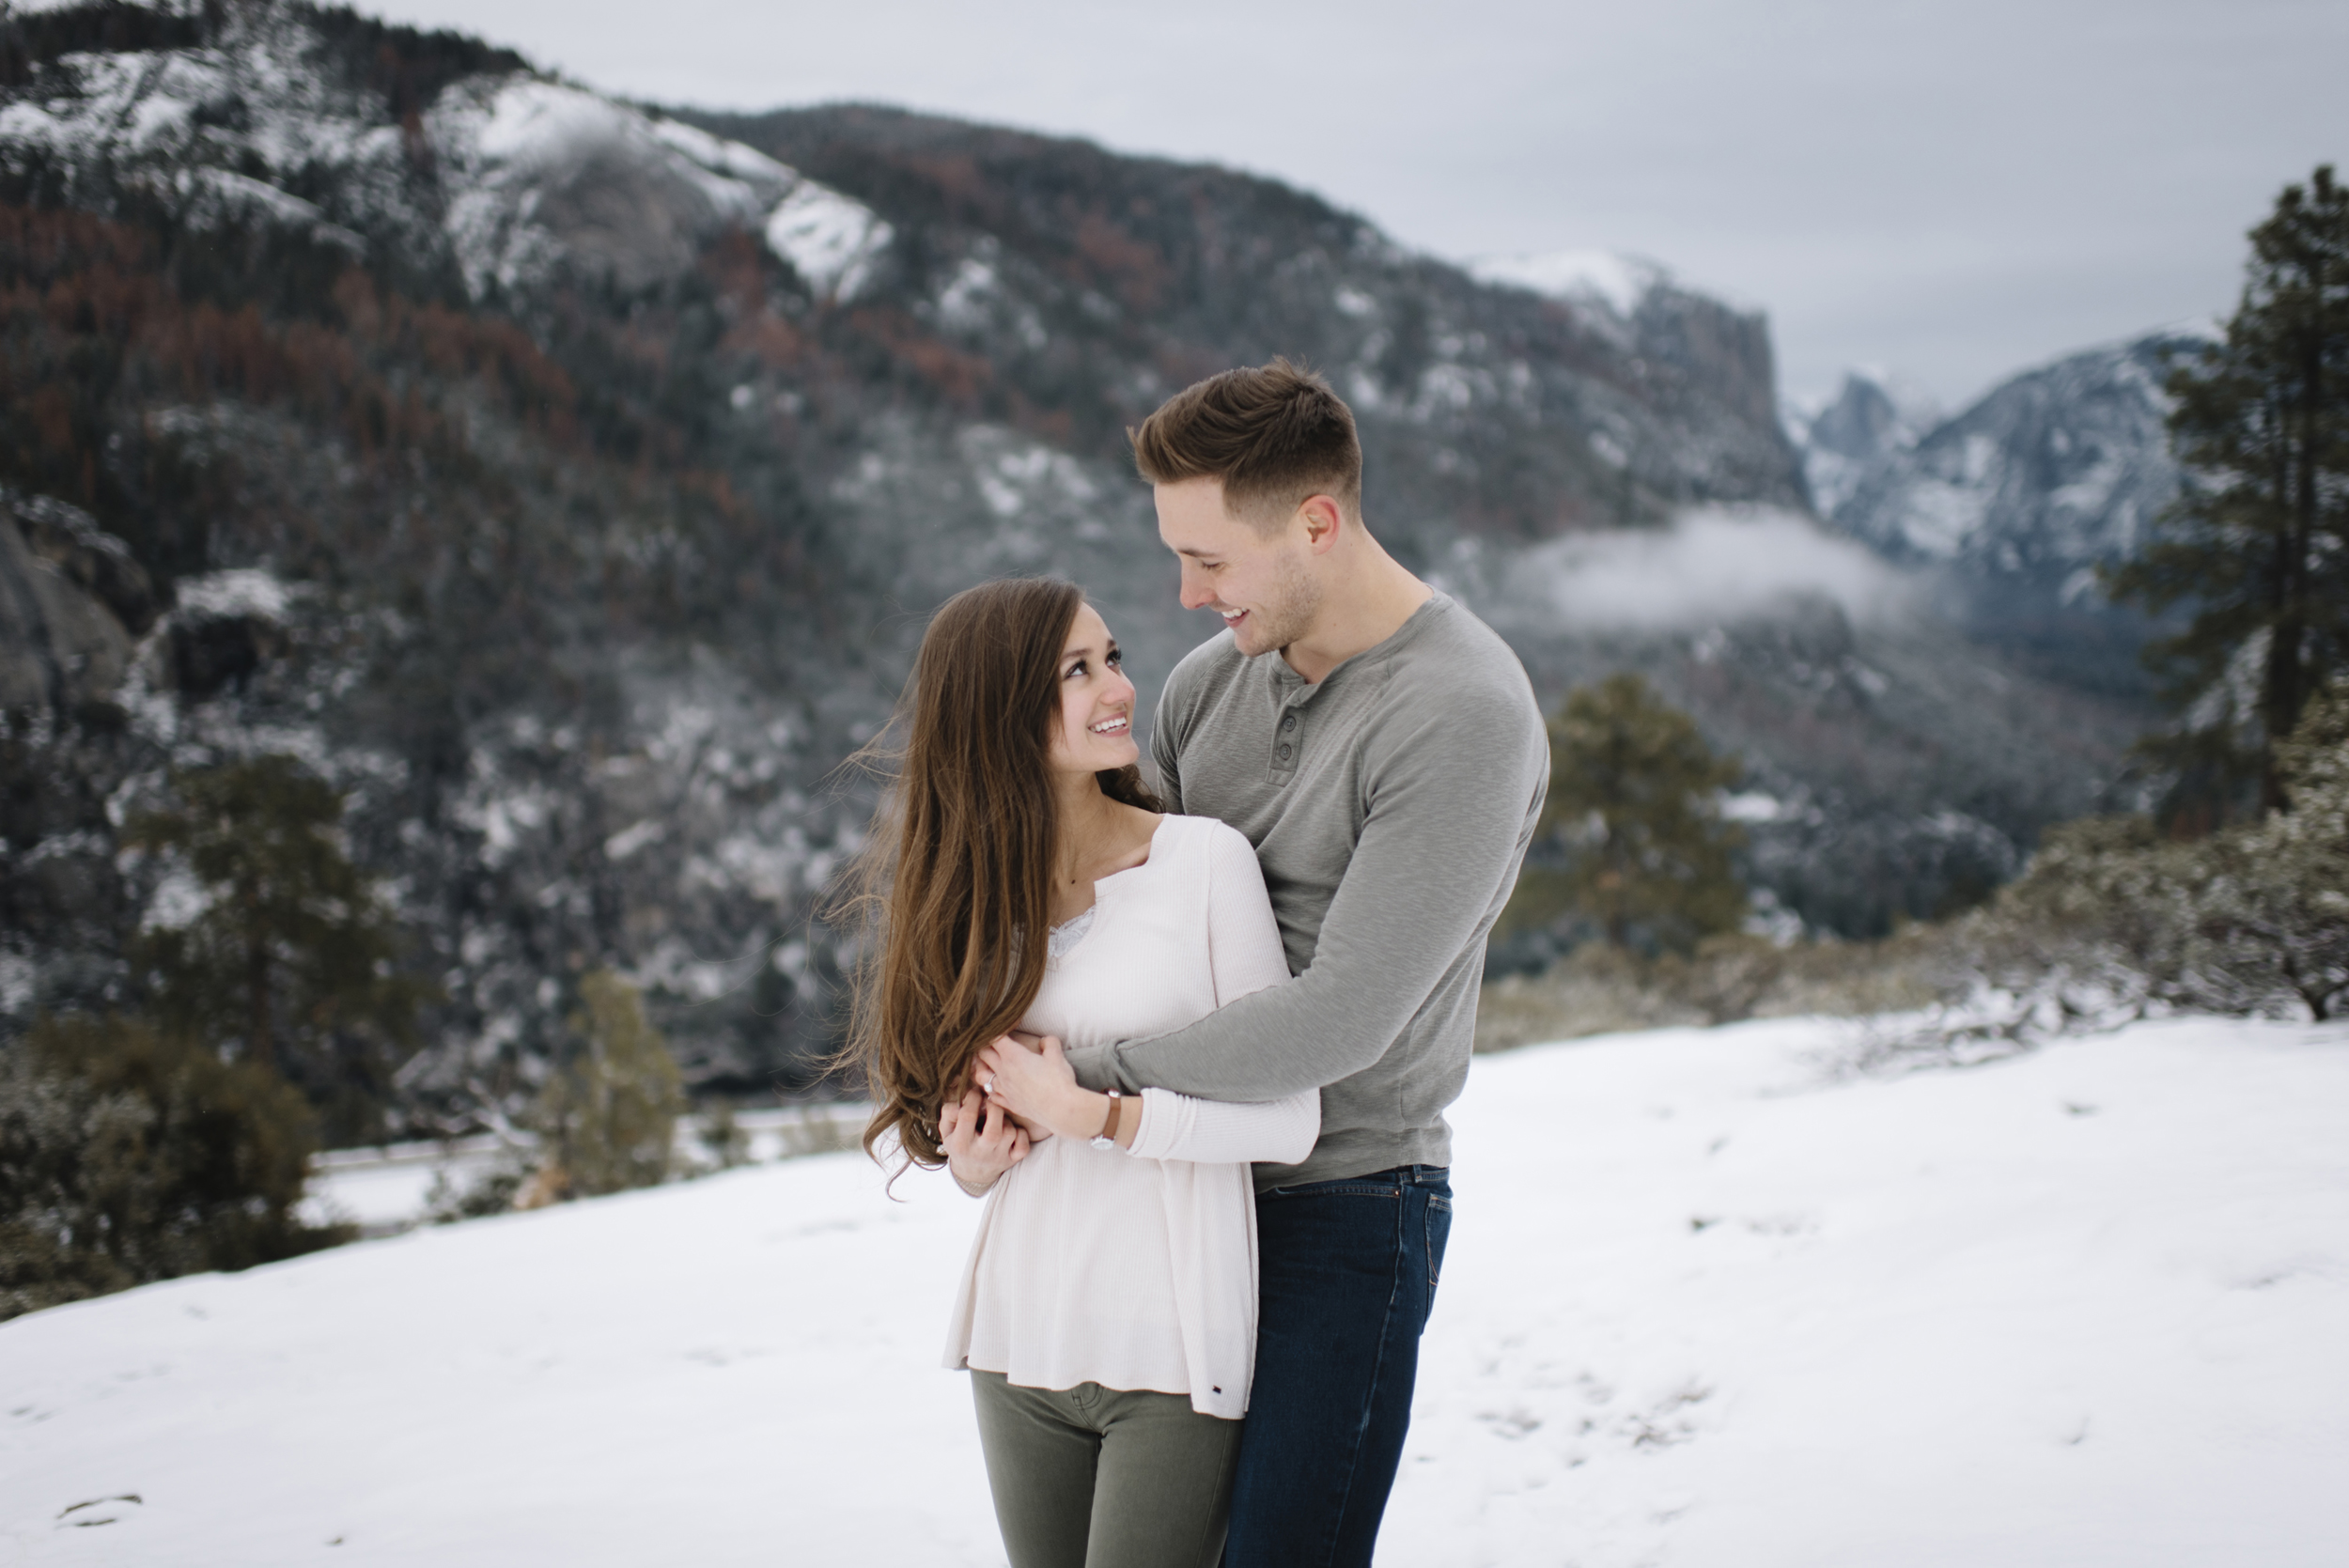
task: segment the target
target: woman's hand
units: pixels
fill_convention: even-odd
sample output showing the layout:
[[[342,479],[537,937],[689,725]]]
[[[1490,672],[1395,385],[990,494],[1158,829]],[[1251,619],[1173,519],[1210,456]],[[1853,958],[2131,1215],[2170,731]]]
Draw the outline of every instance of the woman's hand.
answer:
[[[1085,1141],[1102,1132],[1112,1103],[1107,1095],[1083,1089],[1077,1082],[1057,1037],[1045,1036],[1034,1049],[1007,1034],[979,1051],[972,1070],[974,1079],[992,1105],[1003,1107],[1032,1126],[1046,1128],[1058,1135]]]
[[[1030,1145],[1027,1133],[1013,1123],[1009,1114],[1000,1107],[991,1107],[977,1088],[967,1089],[958,1100],[943,1106],[940,1117],[941,1141],[947,1154],[950,1171],[964,1190],[975,1196],[988,1191],[1007,1170],[1026,1157]]]

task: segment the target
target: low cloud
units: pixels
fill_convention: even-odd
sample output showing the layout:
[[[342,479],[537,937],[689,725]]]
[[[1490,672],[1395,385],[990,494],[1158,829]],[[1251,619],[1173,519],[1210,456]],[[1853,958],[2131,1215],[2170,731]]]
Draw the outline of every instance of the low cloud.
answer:
[[[1705,508],[1686,513],[1668,528],[1569,536],[1527,551],[1517,587],[1537,594],[1571,629],[1678,630],[1766,616],[1808,597],[1831,599],[1857,621],[1903,615],[1918,604],[1915,582],[1862,546],[1827,533],[1815,521],[1794,512],[1763,508]]]

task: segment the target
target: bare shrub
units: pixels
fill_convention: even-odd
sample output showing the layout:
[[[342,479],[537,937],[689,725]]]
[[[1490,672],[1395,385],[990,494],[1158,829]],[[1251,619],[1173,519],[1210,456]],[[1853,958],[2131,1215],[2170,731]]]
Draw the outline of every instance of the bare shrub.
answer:
[[[1667,953],[1650,958],[1597,942],[1579,948],[1539,977],[1508,976],[1486,986],[1480,1001],[1475,1048],[1481,1052],[1618,1031],[1727,1023],[1749,1017],[1805,1016],[1854,1017],[1924,1007],[1961,993],[1960,969],[1942,927],[1913,926],[1877,942],[1819,941],[1780,947],[1762,938],[1741,935],[1708,937],[1688,955]]]
[[[549,1081],[537,1111],[540,1170],[522,1194],[543,1194],[541,1201],[590,1196],[657,1185],[673,1172],[676,1125],[685,1107],[678,1070],[661,1037],[645,1017],[637,990],[608,970],[596,970],[580,983],[584,1012],[573,1021],[585,1045],[576,1059]]]
[[[1888,1021],[1863,1052],[1863,1065],[1985,1060],[2022,1049],[2046,1037],[2110,1028],[2144,1017],[2175,1012],[2328,1019],[2349,1003],[2349,688],[2337,684],[2312,700],[2292,739],[2277,750],[2287,807],[2193,842],[2164,839],[2147,817],[2092,818],[2053,829],[2021,878],[1952,929],[1949,940],[1965,980],[1959,996],[1911,1017]]]
[[[316,1139],[314,1118],[300,1094],[258,1061],[226,1062],[201,1047],[132,1018],[75,1017],[45,1020],[0,1055],[0,1318],[176,1275],[272,1262],[348,1239],[348,1230],[309,1226],[296,1214]]]

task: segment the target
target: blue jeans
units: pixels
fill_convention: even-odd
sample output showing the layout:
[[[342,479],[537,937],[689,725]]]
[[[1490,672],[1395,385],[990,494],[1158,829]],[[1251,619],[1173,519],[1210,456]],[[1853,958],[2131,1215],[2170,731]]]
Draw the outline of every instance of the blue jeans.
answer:
[[[1260,1262],[1259,1329],[1252,1398],[1241,1437],[1224,1560],[1225,1568],[1367,1568],[1407,1435],[1421,1334],[1432,1306],[1452,1218],[1451,1192],[1443,1167],[1411,1166],[1340,1180],[1268,1189],[1257,1196]]]

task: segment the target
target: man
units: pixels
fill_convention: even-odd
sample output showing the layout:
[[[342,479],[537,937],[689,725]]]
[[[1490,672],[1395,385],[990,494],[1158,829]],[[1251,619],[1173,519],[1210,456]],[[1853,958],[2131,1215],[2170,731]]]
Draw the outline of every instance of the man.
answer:
[[[1173,672],[1157,710],[1152,753],[1169,809],[1225,820],[1256,845],[1295,980],[1248,997],[1174,1034],[1069,1052],[1081,1079],[1093,1089],[1159,1087],[1224,1100],[1258,1102],[1320,1087],[1322,1134],[1302,1165],[1256,1168],[1261,1289],[1256,1378],[1240,1450],[1225,1561],[1232,1568],[1367,1567],[1408,1426],[1417,1354],[1450,1229],[1449,1130],[1442,1115],[1467,1075],[1485,947],[1541,813],[1549,762],[1545,728],[1522,666],[1496,633],[1389,557],[1363,524],[1361,452],[1351,412],[1322,380],[1279,361],[1214,377],[1173,396],[1132,434],[1139,471],[1152,483],[1161,538],[1181,561],[1181,603],[1216,609],[1228,627]]]

